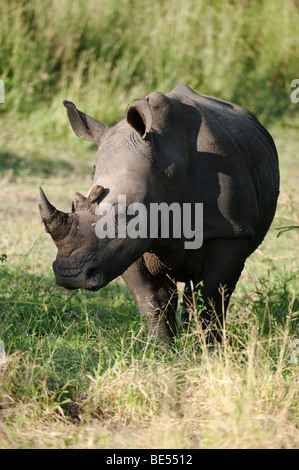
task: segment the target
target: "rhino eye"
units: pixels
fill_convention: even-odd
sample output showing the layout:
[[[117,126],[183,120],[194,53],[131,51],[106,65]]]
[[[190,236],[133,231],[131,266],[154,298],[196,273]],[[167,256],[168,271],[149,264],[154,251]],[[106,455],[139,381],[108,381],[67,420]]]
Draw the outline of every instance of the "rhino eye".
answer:
[[[95,166],[94,164],[93,169],[92,177],[94,177],[95,173]]]

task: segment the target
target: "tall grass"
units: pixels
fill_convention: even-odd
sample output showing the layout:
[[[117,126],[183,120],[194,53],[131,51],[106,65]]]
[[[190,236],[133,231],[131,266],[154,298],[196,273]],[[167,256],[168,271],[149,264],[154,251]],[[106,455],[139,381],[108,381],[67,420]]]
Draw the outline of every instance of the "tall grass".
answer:
[[[80,442],[80,426],[92,426],[96,419],[98,430],[89,434],[90,447],[124,446],[131,447],[176,447],[180,448],[249,447],[298,447],[298,381],[296,361],[292,340],[297,337],[295,325],[298,305],[294,300],[287,278],[284,283],[281,276],[270,283],[260,281],[255,296],[244,291],[243,295],[235,300],[225,327],[225,342],[220,346],[208,347],[196,319],[187,332],[181,332],[170,349],[165,350],[145,335],[132,295],[121,285],[116,283],[102,291],[97,300],[92,294],[79,291],[67,294],[49,285],[47,279],[33,277],[24,270],[17,272],[8,262],[1,267],[1,286],[0,332],[7,346],[7,362],[0,365],[0,447],[26,447],[30,441],[30,429],[36,429],[36,438],[29,445],[33,447],[48,447],[51,439],[39,431],[42,423],[61,423],[65,428],[64,434],[51,444],[60,447],[87,447],[86,441]],[[133,432],[130,438],[121,435],[123,425]],[[276,311],[285,312],[280,318]]]
[[[295,258],[298,248],[295,230],[285,233],[277,241],[275,228],[298,222],[296,199],[278,207],[278,216],[261,252],[250,260],[233,296],[225,327],[225,341],[221,346],[207,347],[196,320],[187,331],[181,331],[167,352],[146,336],[135,301],[124,285],[117,280],[96,294],[79,291],[68,293],[56,287],[51,267],[56,248],[42,232],[36,201],[36,187],[45,181],[59,208],[69,211],[69,200],[75,189],[83,192],[89,187],[94,157],[94,147],[73,137],[61,101],[66,98],[74,100],[79,108],[109,124],[123,117],[127,104],[155,90],[169,91],[180,82],[186,82],[197,91],[237,102],[254,112],[265,123],[272,124],[281,160],[282,182],[288,195],[290,187],[296,187],[297,129],[290,127],[299,107],[290,101],[290,83],[298,75],[298,1],[244,0],[184,0],[140,2],[136,0],[50,0],[46,2],[19,0],[2,0],[0,19],[0,79],[5,81],[6,103],[0,105],[0,187],[2,203],[0,209],[0,338],[5,344],[7,362],[0,364],[0,447],[90,447],[133,448],[298,447],[298,356],[294,341],[298,338],[298,275]],[[282,131],[281,122],[288,124]]]
[[[26,114],[42,109],[50,119],[64,97],[72,98],[108,123],[113,122],[122,115],[128,103],[157,89],[167,92],[181,82],[186,82],[200,92],[217,95],[250,108],[265,122],[277,119],[288,110],[296,111],[290,100],[290,82],[297,77],[299,4],[294,0],[274,2],[268,0],[239,1],[231,0],[215,0],[211,2],[190,0],[139,2],[135,0],[86,0],[49,0],[46,6],[40,1],[3,0],[1,4],[0,31],[0,76],[6,83],[6,111],[17,111]]]

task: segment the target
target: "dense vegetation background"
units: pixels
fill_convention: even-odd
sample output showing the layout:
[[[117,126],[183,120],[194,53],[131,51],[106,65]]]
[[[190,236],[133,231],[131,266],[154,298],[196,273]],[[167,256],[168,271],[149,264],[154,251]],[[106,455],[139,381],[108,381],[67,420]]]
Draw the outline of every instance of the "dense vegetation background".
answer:
[[[299,447],[298,414],[298,262],[298,234],[295,229],[277,238],[278,227],[298,224],[298,161],[299,105],[290,100],[292,79],[299,78],[299,4],[297,0],[274,1],[268,0],[183,0],[142,2],[135,0],[52,0],[46,1],[2,0],[0,20],[0,78],[5,83],[5,103],[0,103],[0,335],[5,344],[6,361],[0,365],[0,447],[239,447]],[[171,350],[164,352],[145,337],[134,299],[119,279],[95,295],[81,291],[69,293],[56,287],[50,267],[57,250],[42,229],[37,209],[36,190],[42,184],[53,203],[63,210],[69,210],[72,193],[86,191],[90,184],[95,152],[94,145],[76,138],[70,129],[62,101],[70,98],[81,110],[110,125],[123,118],[127,105],[157,89],[166,93],[183,81],[200,93],[214,95],[242,105],[252,111],[271,132],[278,148],[281,167],[281,194],[276,218],[264,243],[248,262],[233,298],[226,325],[226,340],[221,347],[207,348],[195,322],[187,332],[181,332]]]
[[[1,8],[1,49],[0,53],[1,77],[5,82],[7,95],[4,111],[20,112],[27,115],[37,110],[44,110],[49,117],[60,108],[61,101],[66,95],[81,103],[88,103],[92,110],[111,123],[121,116],[128,101],[158,89],[169,91],[181,82],[185,82],[195,89],[231,100],[255,110],[259,117],[269,122],[292,110],[291,102],[285,97],[289,95],[290,83],[297,73],[298,43],[298,2],[290,0],[284,2],[255,0],[249,1],[215,1],[210,2],[190,0],[140,2],[132,0],[73,1],[69,0],[43,2],[33,1],[3,1]]]

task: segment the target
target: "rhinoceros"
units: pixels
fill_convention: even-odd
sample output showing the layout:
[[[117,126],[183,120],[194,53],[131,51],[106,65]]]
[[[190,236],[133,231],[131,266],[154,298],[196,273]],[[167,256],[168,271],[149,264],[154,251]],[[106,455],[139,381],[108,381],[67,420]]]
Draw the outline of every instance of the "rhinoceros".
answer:
[[[186,299],[200,288],[204,304],[200,316],[204,331],[208,324],[218,340],[230,298],[242,271],[246,259],[262,242],[274,217],[279,191],[279,175],[278,156],[273,139],[253,114],[238,105],[210,96],[198,94],[185,84],[180,84],[168,94],[156,91],[128,107],[125,118],[112,127],[103,124],[81,111],[70,101],[63,101],[74,133],[98,144],[93,182],[86,196],[75,192],[70,213],[59,211],[49,201],[39,187],[39,209],[45,227],[57,246],[58,253],[53,265],[57,284],[68,289],[82,288],[96,291],[120,275],[135,297],[141,314],[146,316],[149,332],[168,339],[176,335],[177,282],[185,283]],[[161,236],[162,217],[158,220],[157,231],[146,231],[146,236],[119,235],[116,227],[115,237],[99,236],[96,229],[105,214],[100,208],[109,206],[119,213],[119,195],[126,198],[126,208],[137,202],[147,209],[154,205],[175,203],[180,206],[202,204],[201,242],[195,248],[184,233],[174,235],[174,229],[170,229],[167,236]],[[125,213],[124,223],[128,225],[134,216]],[[197,224],[194,210],[191,215],[191,228]],[[190,313],[186,308],[183,320],[188,320]]]

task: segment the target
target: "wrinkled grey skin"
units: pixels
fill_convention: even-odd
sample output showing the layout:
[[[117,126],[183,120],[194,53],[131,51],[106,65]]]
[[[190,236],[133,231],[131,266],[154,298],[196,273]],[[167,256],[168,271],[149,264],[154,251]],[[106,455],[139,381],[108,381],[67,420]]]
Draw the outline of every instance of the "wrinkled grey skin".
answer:
[[[216,331],[223,318],[223,304],[219,286],[225,286],[225,310],[248,256],[257,248],[264,238],[274,217],[279,189],[279,173],[277,152],[271,136],[251,113],[240,107],[213,97],[198,95],[187,86],[182,84],[166,95],[156,91],[128,108],[126,118],[110,128],[81,112],[70,102],[64,102],[74,132],[98,143],[94,178],[87,198],[75,192],[72,213],[66,214],[56,210],[48,201],[40,188],[39,203],[42,219],[58,248],[58,254],[53,266],[58,285],[71,289],[81,288],[98,290],[120,275],[135,296],[142,314],[147,314],[149,330],[169,338],[176,333],[175,314],[177,303],[175,281],[186,282],[186,297],[190,296],[190,285],[196,286],[203,280],[202,294],[207,309],[201,315],[203,326],[213,323]],[[127,206],[132,202],[142,202],[147,206],[152,202],[203,203],[203,246],[197,250],[185,250],[184,239],[154,239],[99,239],[95,234],[95,224],[99,217],[95,212],[95,207],[103,201],[117,204],[118,194],[127,195]],[[187,309],[184,319],[190,316]]]

